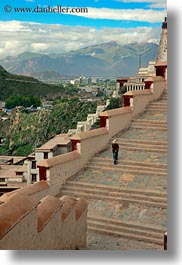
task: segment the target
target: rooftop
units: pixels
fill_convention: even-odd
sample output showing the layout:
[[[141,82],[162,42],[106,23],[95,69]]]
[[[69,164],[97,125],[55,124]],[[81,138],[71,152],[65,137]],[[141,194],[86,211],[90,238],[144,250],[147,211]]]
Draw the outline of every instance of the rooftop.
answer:
[[[8,163],[9,161],[13,159],[13,163],[14,165],[24,161],[26,158],[25,156],[0,156],[0,165],[1,163],[5,164],[3,163]]]
[[[0,197],[0,202],[3,201],[3,202],[7,200],[7,199],[15,194],[18,194],[28,196],[32,196],[37,193],[44,190],[45,191],[49,189],[49,183],[48,185],[47,181],[39,181],[39,182],[32,184],[28,185],[24,185],[26,186],[20,188],[20,189],[10,192],[4,193],[5,194]]]
[[[40,147],[35,149],[36,151],[45,150],[51,150],[55,148],[56,146],[61,145],[68,145],[70,142],[70,138],[69,140],[68,134],[60,134],[58,135],[57,135],[53,138],[44,144]]]
[[[16,172],[21,173],[22,173],[22,175],[23,177],[23,173],[26,172],[27,172],[27,166],[25,165],[21,166],[13,165],[1,165],[0,168],[0,178],[16,178],[21,176],[19,174],[17,177]]]

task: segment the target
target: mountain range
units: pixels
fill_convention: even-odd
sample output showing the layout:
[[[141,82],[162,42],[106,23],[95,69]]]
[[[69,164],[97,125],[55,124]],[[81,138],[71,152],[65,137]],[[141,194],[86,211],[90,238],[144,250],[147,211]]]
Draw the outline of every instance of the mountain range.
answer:
[[[150,60],[155,60],[157,53],[158,45],[153,43],[133,43],[122,46],[114,41],[95,45],[61,54],[49,54],[51,55],[26,52],[13,57],[7,57],[1,61],[1,65],[6,68],[10,72],[16,74],[22,74],[32,76],[38,78],[42,75],[45,76],[49,75],[49,78],[63,78],[66,76],[78,76],[82,75],[89,76],[112,76],[116,77],[121,76],[133,76],[137,71],[139,66],[140,56],[141,58],[141,66],[146,67]]]

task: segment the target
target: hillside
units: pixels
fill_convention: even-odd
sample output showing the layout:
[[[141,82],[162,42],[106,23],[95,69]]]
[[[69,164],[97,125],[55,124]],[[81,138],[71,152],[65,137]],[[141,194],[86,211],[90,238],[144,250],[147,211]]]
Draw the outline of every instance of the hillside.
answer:
[[[7,71],[0,65],[0,80],[9,80],[20,81],[31,82],[38,83],[40,82],[36,79],[32,77],[22,76],[24,75],[18,75],[12,74]]]
[[[28,155],[33,151],[35,147],[39,147],[41,145],[46,142],[57,134],[62,133],[67,133],[70,128],[76,128],[77,122],[81,120],[86,120],[88,113],[94,113],[96,109],[97,102],[88,102],[84,103],[75,98],[75,99],[68,100],[68,99],[54,105],[52,110],[41,109],[37,112],[27,114],[17,110],[17,111],[14,110],[9,119],[5,121],[0,120],[0,135],[5,141],[3,145],[4,146],[0,146],[0,155],[4,154],[13,155]]]
[[[6,100],[9,96],[14,95],[22,95],[31,96],[46,97],[63,94],[67,92],[62,85],[52,85],[46,84],[34,78],[21,75],[10,74],[10,73],[5,70],[1,65],[0,67],[0,92],[1,90],[0,96],[0,100]]]
[[[151,60],[155,60],[158,46],[153,43],[143,43],[141,44],[135,43],[122,46],[112,40],[111,42],[95,45],[62,54],[54,54],[50,55],[38,54],[27,52],[19,55],[15,57],[8,57],[2,61],[2,65],[9,71],[18,74],[26,74],[31,75],[32,73],[51,72],[55,73],[56,72],[59,74],[72,76],[76,75],[97,76],[130,76],[136,73],[139,65],[139,55],[142,54],[142,66],[147,66],[150,59]]]

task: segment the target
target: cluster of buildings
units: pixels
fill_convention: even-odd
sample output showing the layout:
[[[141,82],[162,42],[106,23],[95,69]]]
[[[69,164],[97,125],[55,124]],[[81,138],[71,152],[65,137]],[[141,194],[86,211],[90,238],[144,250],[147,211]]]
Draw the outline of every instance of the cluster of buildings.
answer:
[[[38,148],[35,148],[33,153],[26,157],[4,156],[0,156],[0,192],[6,188],[6,190],[10,190],[14,189],[19,188],[26,185],[41,181],[39,173],[38,163],[43,160],[55,157],[59,155],[67,153],[72,151],[72,147],[70,137],[79,133],[89,131],[92,127],[92,126],[99,118],[100,113],[104,111],[104,110],[109,104],[109,100],[107,100],[106,105],[97,105],[96,113],[88,114],[86,121],[78,121],[76,129],[69,129],[67,134],[59,134]]]

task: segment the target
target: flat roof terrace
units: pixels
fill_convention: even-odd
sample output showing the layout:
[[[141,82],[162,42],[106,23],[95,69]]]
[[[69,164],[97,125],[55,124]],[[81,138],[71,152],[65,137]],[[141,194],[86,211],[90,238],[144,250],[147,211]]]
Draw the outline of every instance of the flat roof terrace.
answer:
[[[14,165],[15,165],[24,161],[27,157],[23,156],[0,156],[0,165],[3,164],[10,164],[10,163]]]
[[[46,151],[50,151],[57,147],[58,146],[65,146],[69,144],[70,142],[70,138],[69,140],[68,134],[60,134],[58,135],[57,135],[53,138],[44,144],[40,147],[35,149],[36,152]]]

